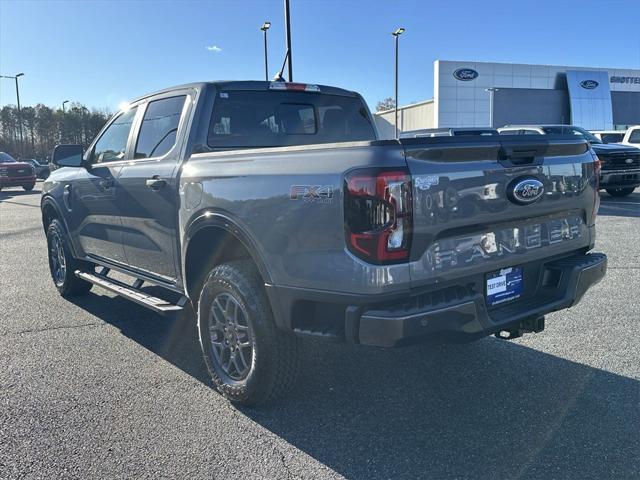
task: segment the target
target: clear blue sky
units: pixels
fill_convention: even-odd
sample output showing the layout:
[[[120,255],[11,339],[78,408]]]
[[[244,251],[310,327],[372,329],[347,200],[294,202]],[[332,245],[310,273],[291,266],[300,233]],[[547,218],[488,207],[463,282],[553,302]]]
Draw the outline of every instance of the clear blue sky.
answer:
[[[402,25],[407,29],[401,40],[400,104],[431,98],[433,90],[433,63],[434,59],[494,61],[631,68],[640,68],[640,0],[562,0],[510,1],[454,0],[291,0],[294,76],[295,81],[335,85],[360,91],[372,107],[382,98],[393,95],[393,42],[389,32]],[[284,50],[283,0],[153,1],[28,1],[0,0],[0,73],[4,75],[26,72],[21,81],[21,103],[58,105],[64,100],[78,101],[92,107],[115,109],[120,102],[166,86],[193,81],[220,79],[261,79],[263,75],[262,33],[258,30],[264,19],[272,22],[269,38],[270,71],[272,75],[282,62]],[[0,80],[0,104],[15,103],[14,84],[9,80]]]

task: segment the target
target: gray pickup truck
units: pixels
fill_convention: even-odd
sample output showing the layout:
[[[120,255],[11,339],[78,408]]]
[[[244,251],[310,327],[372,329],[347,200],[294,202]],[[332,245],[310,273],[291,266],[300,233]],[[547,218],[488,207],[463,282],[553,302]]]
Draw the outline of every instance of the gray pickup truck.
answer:
[[[295,378],[300,336],[386,347],[424,341],[464,342],[494,334],[508,339],[544,329],[544,314],[573,306],[606,272],[606,255],[593,252],[598,204],[598,160],[584,139],[568,136],[469,136],[378,140],[371,114],[359,94],[333,87],[279,82],[238,81],[189,84],[144,96],[113,116],[86,151],[79,145],[57,145],[52,158],[58,167],[44,183],[41,206],[53,283],[63,296],[85,294],[95,284],[162,314],[196,312],[202,352],[216,388],[230,400],[248,405],[266,401],[286,392]],[[142,284],[158,287],[154,297]]]

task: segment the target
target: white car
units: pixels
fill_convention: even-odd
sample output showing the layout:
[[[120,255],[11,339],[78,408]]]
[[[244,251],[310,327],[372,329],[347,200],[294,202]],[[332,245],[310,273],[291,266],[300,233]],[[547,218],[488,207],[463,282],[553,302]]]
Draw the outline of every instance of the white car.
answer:
[[[628,128],[624,137],[621,143],[632,146],[639,147],[640,149],[640,125],[635,125],[637,126],[632,126]]]

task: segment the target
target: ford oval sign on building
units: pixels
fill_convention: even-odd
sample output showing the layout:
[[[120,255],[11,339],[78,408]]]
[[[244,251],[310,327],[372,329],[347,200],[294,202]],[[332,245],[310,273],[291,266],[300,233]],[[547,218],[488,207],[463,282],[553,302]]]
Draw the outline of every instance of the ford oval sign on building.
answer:
[[[477,71],[469,68],[459,68],[453,72],[453,76],[458,80],[463,81],[470,81],[476,79],[479,75]]]
[[[581,82],[580,81],[580,86],[585,89],[591,90],[597,88],[599,84],[600,83],[594,80],[585,80]]]
[[[507,194],[510,200],[516,204],[525,205],[531,204],[539,200],[542,196],[544,192],[544,186],[542,182],[534,178],[524,178],[526,179],[515,180],[507,189]]]

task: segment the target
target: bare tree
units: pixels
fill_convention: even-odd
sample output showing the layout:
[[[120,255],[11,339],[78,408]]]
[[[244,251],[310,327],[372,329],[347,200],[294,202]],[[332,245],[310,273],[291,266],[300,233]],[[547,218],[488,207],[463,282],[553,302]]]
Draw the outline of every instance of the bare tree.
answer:
[[[395,107],[395,101],[392,97],[388,97],[377,103],[376,110],[377,112],[394,109]]]
[[[95,110],[89,111],[84,105],[74,102],[64,114],[61,109],[53,109],[40,103],[33,107],[22,107],[21,112],[25,158],[35,158],[39,160],[46,160],[50,157],[53,147],[61,141],[69,143],[88,144],[96,135],[110,116],[109,111]],[[0,150],[10,154],[15,158],[20,158],[20,144],[18,116],[16,106],[8,105],[0,108]]]

